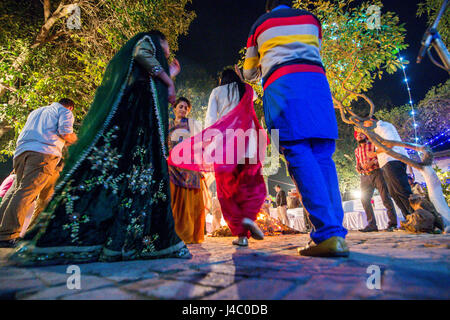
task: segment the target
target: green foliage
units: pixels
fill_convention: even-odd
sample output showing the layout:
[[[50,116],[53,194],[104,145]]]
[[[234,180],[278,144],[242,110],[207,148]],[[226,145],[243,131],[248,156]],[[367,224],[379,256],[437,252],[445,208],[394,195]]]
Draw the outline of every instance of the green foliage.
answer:
[[[117,50],[130,38],[139,32],[157,29],[165,33],[173,51],[177,50],[178,36],[186,34],[190,24],[195,17],[195,13],[187,11],[185,7],[192,0],[73,0],[81,9],[81,30],[71,30],[66,27],[67,16],[61,17],[52,25],[43,42],[39,42],[37,37],[44,24],[43,4],[39,1],[17,0],[1,0],[0,8],[0,85],[8,88],[5,93],[0,94],[0,128],[13,127],[16,139],[30,111],[58,100],[62,97],[69,97],[76,102],[75,116],[77,129],[89,107],[97,87],[100,83],[107,64]],[[10,154],[14,151],[15,141],[0,139],[0,148],[2,154]],[[52,0],[52,14],[61,5],[66,5],[70,1]]]
[[[443,193],[448,205],[450,206],[450,171],[445,171],[436,166],[434,169],[435,170],[438,177],[440,179],[443,192]]]
[[[447,80],[446,82],[431,88],[428,92],[425,97],[418,105],[414,106],[416,114],[417,132],[420,141],[426,141],[448,129],[450,125],[448,116],[444,116],[450,114],[450,80]],[[403,141],[414,141],[414,134],[413,119],[410,113],[411,109],[410,105],[405,105],[386,110],[380,110],[376,112],[378,118],[389,122],[395,125]]]
[[[293,7],[305,9],[315,14],[322,23],[323,37],[321,52],[322,59],[326,69],[333,97],[345,106],[349,106],[359,96],[355,94],[366,92],[371,89],[376,78],[380,79],[385,72],[391,74],[395,72],[401,64],[396,55],[397,50],[404,50],[407,46],[404,41],[406,31],[403,24],[399,24],[399,17],[393,12],[381,12],[381,18],[380,29],[369,29],[366,22],[369,17],[366,12],[369,6],[376,5],[383,9],[383,3],[379,0],[356,4],[354,0],[325,1],[321,0],[296,0]]]
[[[418,117],[420,126],[418,133],[422,139],[429,139],[441,133],[450,127],[449,119],[450,109],[450,80],[447,80],[446,82],[431,88],[423,100],[418,105]]]
[[[426,0],[418,5],[417,15],[418,17],[427,16],[429,26],[431,26],[434,22],[444,1],[445,0]],[[438,31],[440,34],[444,43],[448,47],[450,43],[450,10],[446,10],[446,11],[442,17],[438,26]]]
[[[356,163],[354,151],[357,146],[356,140],[354,138],[354,130],[352,126],[347,125],[341,121],[338,121],[339,138],[336,142],[336,151],[333,156],[333,159],[335,163],[339,178],[339,185],[341,193],[352,190],[359,189],[360,181],[359,176],[356,171]],[[340,117],[337,113],[336,117]]]
[[[205,118],[211,91],[216,87],[216,80],[212,77],[204,70],[196,66],[191,66],[182,69],[182,71],[176,80],[177,97],[183,96],[189,99],[192,105],[192,109],[189,116],[203,123]]]

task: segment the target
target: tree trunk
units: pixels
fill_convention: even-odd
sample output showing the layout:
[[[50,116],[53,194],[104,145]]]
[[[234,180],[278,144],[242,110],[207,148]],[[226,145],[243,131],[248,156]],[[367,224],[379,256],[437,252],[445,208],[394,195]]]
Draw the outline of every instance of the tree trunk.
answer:
[[[433,204],[438,212],[442,215],[445,225],[445,229],[447,233],[450,231],[450,209],[447,203],[443,194],[441,183],[437,175],[431,166],[425,166],[419,170],[423,176],[425,180],[427,186],[428,194],[430,200]]]

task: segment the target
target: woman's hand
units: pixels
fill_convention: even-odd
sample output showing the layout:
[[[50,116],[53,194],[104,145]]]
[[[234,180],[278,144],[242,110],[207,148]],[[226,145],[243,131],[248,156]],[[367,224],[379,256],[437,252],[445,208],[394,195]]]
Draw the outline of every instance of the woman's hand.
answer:
[[[170,73],[170,77],[173,78],[177,76],[180,72],[181,71],[181,67],[179,61],[175,58],[174,58],[169,67]]]
[[[176,101],[176,92],[175,87],[173,83],[173,81],[168,87],[168,100],[171,105],[174,105]]]
[[[167,85],[168,89],[168,99],[170,104],[173,105],[175,104],[176,99],[176,95],[175,86],[173,81],[165,71],[163,71],[157,76]]]

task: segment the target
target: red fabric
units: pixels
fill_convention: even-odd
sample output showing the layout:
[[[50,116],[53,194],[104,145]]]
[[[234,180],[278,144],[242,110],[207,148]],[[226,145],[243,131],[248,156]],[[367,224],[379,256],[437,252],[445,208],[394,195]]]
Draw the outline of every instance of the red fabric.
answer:
[[[313,65],[303,64],[296,64],[292,65],[288,65],[280,68],[273,72],[264,84],[264,90],[271,84],[277,80],[279,78],[287,74],[299,72],[314,72],[321,73],[325,75],[324,69],[321,67]]]
[[[2,183],[0,187],[0,196],[2,199],[6,193],[12,185],[15,179],[16,175],[14,173],[13,175],[9,175]]]
[[[254,35],[252,35],[248,38],[247,43],[247,49],[251,47],[253,47],[257,45],[256,39]]]
[[[241,223],[243,218],[248,218],[255,221],[260,210],[264,202],[267,193],[265,183],[261,171],[261,163],[257,164],[243,165],[238,165],[232,173],[223,173],[215,172],[217,191],[217,195],[220,203],[223,216],[229,227],[233,235],[238,236],[249,236],[248,230],[243,227]]]
[[[267,192],[261,169],[268,140],[264,130],[259,123],[253,108],[253,89],[246,84],[246,92],[238,105],[231,111],[208,128],[175,146],[170,153],[168,160],[169,165],[195,171],[215,172],[217,192],[223,215],[232,233],[237,236],[248,235],[248,231],[241,226],[242,218],[247,217],[254,221],[265,199]],[[257,156],[253,159],[246,158],[246,153],[250,140],[246,136],[244,147],[235,147],[238,137],[243,135],[235,135],[230,130],[241,130],[245,132],[252,128],[258,131],[257,148]]]
[[[354,138],[357,139],[358,131],[356,130],[354,130]],[[367,138],[367,137],[364,133],[360,132],[364,135],[363,136]]]
[[[374,152],[376,151],[375,147],[372,143],[368,141],[367,143],[359,144],[359,146],[355,149],[355,153],[356,161],[357,168],[360,168],[361,171],[366,174],[369,173],[374,170],[379,169],[379,165],[378,163],[377,156],[371,157],[369,156],[369,152]],[[372,160],[376,160],[374,164],[367,170],[362,169],[362,164],[363,164],[368,162]]]

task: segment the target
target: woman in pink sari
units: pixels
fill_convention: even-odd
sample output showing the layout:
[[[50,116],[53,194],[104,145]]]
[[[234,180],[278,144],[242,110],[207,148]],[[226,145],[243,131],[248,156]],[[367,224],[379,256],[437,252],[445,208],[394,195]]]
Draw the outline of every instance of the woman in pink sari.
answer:
[[[182,142],[173,149],[168,160],[170,165],[197,171],[214,171],[216,180],[217,192],[223,215],[233,235],[238,237],[232,244],[240,246],[248,246],[248,237],[252,236],[255,240],[262,240],[264,235],[255,222],[257,216],[265,199],[267,191],[261,171],[267,141],[267,137],[264,130],[260,125],[253,108],[253,89],[248,85],[244,84],[233,70],[225,70],[221,75],[219,87],[215,88],[211,94],[205,123],[208,128],[193,137]]]

